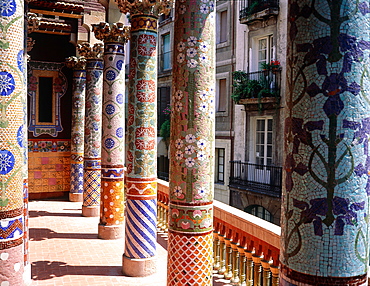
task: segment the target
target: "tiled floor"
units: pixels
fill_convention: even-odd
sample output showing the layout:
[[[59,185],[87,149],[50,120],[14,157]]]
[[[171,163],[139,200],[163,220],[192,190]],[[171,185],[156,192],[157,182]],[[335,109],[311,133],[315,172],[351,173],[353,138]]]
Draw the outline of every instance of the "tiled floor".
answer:
[[[166,286],[166,258],[167,252],[162,246],[158,244],[158,272],[151,276],[143,278],[126,277],[121,273],[122,257],[124,249],[124,240],[102,240],[97,238],[98,218],[87,218],[81,216],[81,203],[77,203],[61,201],[31,201],[29,205],[30,211],[30,258],[32,265],[32,285],[55,286],[69,285],[74,286],[92,286],[97,285],[102,286],[119,285],[142,286]],[[159,242],[166,247],[164,239],[159,236]]]
[[[158,245],[157,249],[158,257],[157,274],[142,278],[126,277],[121,273],[122,257],[124,249],[124,239],[114,240],[103,240],[97,238],[98,218],[87,218],[81,216],[81,203],[47,200],[45,201],[33,201],[29,202],[30,218],[29,224],[30,228],[30,260],[32,264],[32,286],[108,286],[112,285],[129,286],[165,286],[167,273],[167,243],[165,234],[158,233]],[[227,281],[214,276],[213,286],[230,285]]]

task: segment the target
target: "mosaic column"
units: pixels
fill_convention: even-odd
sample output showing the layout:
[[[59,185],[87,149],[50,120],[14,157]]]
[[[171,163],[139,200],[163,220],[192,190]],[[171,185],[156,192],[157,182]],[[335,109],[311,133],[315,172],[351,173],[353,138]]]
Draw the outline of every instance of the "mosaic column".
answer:
[[[24,2],[17,0],[4,0],[0,6],[1,33],[0,40],[0,130],[1,137],[0,142],[0,285],[24,285],[24,280],[29,282],[29,277],[24,277],[24,265],[25,259],[24,250],[24,191],[25,173],[27,162],[25,154],[25,138],[26,128],[24,119],[26,107],[26,84],[24,54]]]
[[[103,62],[102,58],[103,50],[102,44],[96,44],[92,47],[87,43],[78,46],[79,55],[86,57],[86,88],[85,111],[84,151],[84,169],[83,192],[83,196],[82,215],[88,217],[95,217],[99,216],[100,210],[101,167],[101,125],[102,103],[103,71]]]
[[[83,202],[84,170],[83,160],[84,156],[84,151],[85,107],[86,83],[86,60],[83,56],[79,58],[75,57],[71,57],[66,60],[66,67],[73,69],[72,100],[72,111],[71,134],[71,186],[69,196],[69,200],[73,202]]]
[[[214,156],[215,118],[214,106],[215,90],[215,22],[214,1],[194,0],[176,1],[175,8],[173,66],[171,129],[170,154],[170,200],[169,207],[170,211],[168,243],[168,270],[167,285],[212,285],[213,255],[213,220]]]
[[[123,257],[123,274],[130,276],[145,276],[156,272],[156,229],[157,179],[156,166],[157,154],[156,150],[157,130],[157,99],[156,95],[157,89],[157,27],[158,13],[166,10],[167,0],[148,1],[137,0],[131,1],[119,0],[118,3],[122,13],[130,12],[131,18],[130,63],[128,113],[127,173],[126,177],[127,197],[126,206],[125,251]]]
[[[288,5],[289,11],[287,66],[287,91],[286,96],[284,185],[283,192],[280,285],[367,285],[369,234],[370,154],[369,146],[370,122],[370,75],[369,68],[370,42],[368,30],[370,25],[369,3],[364,1],[290,0]]]
[[[107,23],[102,22],[93,26],[93,30],[97,39],[104,41],[104,72],[103,91],[102,138],[102,166],[100,216],[100,220],[98,228],[98,237],[104,239],[116,239],[124,236],[124,187],[125,135],[125,108],[124,104],[125,92],[125,59],[124,48],[129,36],[129,26],[125,26],[121,23],[115,23],[111,26]]]

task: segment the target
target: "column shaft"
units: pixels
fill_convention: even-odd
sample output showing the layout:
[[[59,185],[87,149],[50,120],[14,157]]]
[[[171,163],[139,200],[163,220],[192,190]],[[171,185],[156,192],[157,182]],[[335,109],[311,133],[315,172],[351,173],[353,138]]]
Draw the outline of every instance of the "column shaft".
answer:
[[[116,239],[124,236],[124,180],[125,136],[125,119],[124,98],[125,86],[124,43],[114,42],[105,42],[104,49],[104,78],[103,91],[104,97],[103,110],[102,154],[102,190],[100,216],[99,229],[98,228],[99,237],[105,239]]]
[[[86,61],[86,91],[85,114],[85,127],[84,150],[84,189],[83,198],[82,215],[90,217],[95,216],[99,216],[101,177],[101,125],[102,103],[102,89],[103,81],[102,77],[103,69],[103,62],[101,59],[91,58]]]
[[[280,280],[280,285],[367,285],[368,254],[369,250],[368,225],[370,182],[369,169],[370,165],[369,142],[370,127],[369,60],[370,41],[368,31],[370,23],[368,4],[362,1],[290,0],[288,4],[289,15],[288,36],[287,82],[285,132],[285,155],[282,218],[282,230]]]
[[[125,252],[123,256],[123,273],[130,276],[145,276],[156,272],[156,259],[157,183],[156,164],[157,156],[156,147],[157,125],[157,99],[156,95],[157,77],[157,55],[156,51],[157,37],[157,17],[152,15],[133,14],[131,22],[130,56],[130,74],[128,106],[128,140],[126,185],[127,189],[125,241]]]
[[[215,44],[215,26],[214,1],[187,0],[185,1],[176,1],[175,7],[173,73],[170,153],[170,214],[168,248],[168,272],[167,285],[212,285],[213,255],[213,194],[214,152],[214,124]]]
[[[70,201],[77,202],[83,202],[83,182],[84,166],[83,167],[84,150],[85,107],[86,85],[86,69],[76,69],[73,71],[72,100],[72,111],[71,134],[71,187],[69,197]]]
[[[25,118],[27,107],[24,53],[24,2],[17,0],[6,0],[1,4],[0,13],[2,36],[0,42],[0,132],[1,136],[0,145],[0,285],[24,285],[23,277],[25,260],[25,255],[24,226],[25,186],[27,159],[25,152],[26,145],[25,136],[26,131]]]

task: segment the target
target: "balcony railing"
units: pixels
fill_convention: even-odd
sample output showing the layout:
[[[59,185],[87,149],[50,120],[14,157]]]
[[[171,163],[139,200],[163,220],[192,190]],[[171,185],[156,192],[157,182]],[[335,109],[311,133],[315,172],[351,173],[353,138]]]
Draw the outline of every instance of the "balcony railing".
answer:
[[[213,243],[214,273],[214,277],[220,279],[226,279],[233,285],[268,285],[277,286],[279,279],[279,269],[280,235],[281,230],[280,227],[218,201],[214,201],[214,239]],[[169,183],[158,179],[158,228],[163,232],[168,232],[169,198]]]
[[[257,13],[265,11],[265,12],[262,16],[267,16],[272,14],[276,15],[278,11],[279,7],[279,0],[242,0],[241,5],[239,19],[242,23],[247,23],[249,19],[254,21],[255,17],[251,16]]]
[[[281,72],[281,68],[275,68],[277,69],[272,69],[248,73],[241,71],[237,71],[233,72],[233,90],[232,97],[235,102],[239,103],[245,99],[256,99],[260,101],[265,98],[270,98],[277,99],[274,101],[278,102],[280,98]]]
[[[230,164],[231,170],[229,182],[230,187],[234,187],[239,189],[243,189],[251,191],[265,194],[276,197],[281,197],[282,177],[282,167],[264,165],[254,164],[238,161],[231,161]]]

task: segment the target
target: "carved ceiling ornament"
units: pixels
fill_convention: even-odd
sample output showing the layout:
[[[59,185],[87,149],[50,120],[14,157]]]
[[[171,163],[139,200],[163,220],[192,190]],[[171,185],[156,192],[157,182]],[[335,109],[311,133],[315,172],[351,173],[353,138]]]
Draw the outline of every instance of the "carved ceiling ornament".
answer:
[[[130,26],[126,26],[122,23],[119,22],[111,24],[105,22],[101,22],[98,24],[92,24],[93,29],[91,30],[95,33],[95,37],[99,40],[101,40],[105,42],[114,42],[125,43],[129,40],[130,34]]]
[[[65,62],[66,66],[71,69],[73,69],[84,70],[86,66],[86,58],[82,56],[81,57],[71,56],[72,57],[67,58]]]
[[[161,14],[168,14],[174,1],[170,0],[117,0],[118,6],[121,12],[125,14],[129,13],[133,15],[142,14],[157,16]]]
[[[103,56],[103,44],[101,43],[97,43],[92,46],[88,42],[84,42],[84,43],[77,45],[77,48],[80,56],[84,57],[87,59],[101,59]]]

